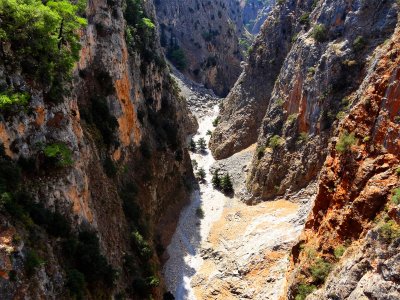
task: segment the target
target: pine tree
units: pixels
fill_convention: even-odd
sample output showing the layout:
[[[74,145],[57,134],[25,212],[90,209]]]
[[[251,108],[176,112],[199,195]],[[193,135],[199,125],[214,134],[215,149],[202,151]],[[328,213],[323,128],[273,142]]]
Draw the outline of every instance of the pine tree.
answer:
[[[216,169],[214,173],[212,179],[212,184],[215,189],[221,189],[221,179],[219,175],[219,169]]]
[[[197,148],[196,143],[192,138],[190,142],[189,148],[191,152],[196,152]]]
[[[206,173],[204,169],[205,168],[199,168],[196,174],[198,178],[200,181],[204,181],[205,177],[206,177]]]
[[[201,151],[205,151],[206,149],[206,142],[204,138],[200,138],[197,142],[197,144],[199,148]]]
[[[221,180],[221,189],[222,189],[224,193],[232,193],[233,191],[233,187],[229,173],[228,173],[224,175]]]

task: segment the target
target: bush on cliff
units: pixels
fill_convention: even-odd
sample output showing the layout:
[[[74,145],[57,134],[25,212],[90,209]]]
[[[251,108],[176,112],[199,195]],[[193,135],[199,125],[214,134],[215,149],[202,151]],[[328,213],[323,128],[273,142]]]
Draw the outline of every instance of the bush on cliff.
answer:
[[[86,20],[78,16],[78,11],[79,7],[67,0],[52,1],[30,0],[4,0],[0,2],[0,14],[1,18],[0,25],[0,43],[9,45],[13,57],[6,57],[16,63],[19,63],[24,73],[39,81],[45,86],[50,88],[49,94],[55,95],[55,90],[59,90],[63,81],[69,79],[74,63],[79,59],[80,39],[78,30],[87,24]]]

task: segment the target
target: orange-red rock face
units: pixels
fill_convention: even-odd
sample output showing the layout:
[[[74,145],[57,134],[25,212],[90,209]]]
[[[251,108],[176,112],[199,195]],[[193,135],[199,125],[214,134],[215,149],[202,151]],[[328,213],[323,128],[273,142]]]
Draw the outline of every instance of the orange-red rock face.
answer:
[[[399,114],[400,98],[399,90],[400,86],[399,76],[400,54],[400,33],[398,28],[391,41],[376,51],[377,64],[369,70],[369,74],[354,97],[356,104],[339,126],[338,137],[346,133],[354,133],[358,141],[348,151],[340,152],[335,147],[340,138],[330,145],[329,153],[320,176],[319,188],[314,207],[306,224],[305,230],[300,240],[302,249],[311,248],[316,250],[320,257],[324,257],[328,260],[334,261],[333,252],[336,247],[364,237],[367,232],[376,225],[372,221],[384,211],[386,206],[392,207],[388,215],[399,224],[398,212],[390,201],[393,189],[400,186],[399,174],[397,170],[400,165],[400,125],[396,118]],[[293,265],[291,276],[292,287],[299,283],[300,274],[309,266],[306,251],[293,251],[292,259]]]

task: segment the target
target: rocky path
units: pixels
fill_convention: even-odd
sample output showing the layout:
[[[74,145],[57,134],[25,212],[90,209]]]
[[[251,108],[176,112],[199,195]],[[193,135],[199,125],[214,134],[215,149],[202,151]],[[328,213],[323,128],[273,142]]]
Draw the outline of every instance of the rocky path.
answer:
[[[289,251],[303,228],[305,219],[310,208],[315,190],[313,185],[294,195],[252,206],[247,205],[237,198],[230,198],[213,189],[211,182],[211,171],[218,167],[223,172],[229,172],[232,176],[236,195],[242,198],[245,196],[245,183],[248,166],[256,149],[255,144],[227,159],[216,162],[208,149],[203,153],[191,153],[191,158],[197,162],[199,168],[204,168],[207,174],[205,182],[193,193],[190,204],[181,212],[177,228],[167,249],[169,257],[163,268],[163,273],[167,287],[178,300],[229,299],[253,299],[278,300],[284,288],[285,282],[285,273],[288,266]],[[206,132],[214,129],[212,122],[218,115],[218,100],[211,94],[184,83],[180,78],[176,78],[181,89],[181,93],[189,102],[190,108],[198,120],[199,129],[193,140],[204,138],[208,145],[209,137]],[[199,208],[203,211],[204,217],[199,217]]]

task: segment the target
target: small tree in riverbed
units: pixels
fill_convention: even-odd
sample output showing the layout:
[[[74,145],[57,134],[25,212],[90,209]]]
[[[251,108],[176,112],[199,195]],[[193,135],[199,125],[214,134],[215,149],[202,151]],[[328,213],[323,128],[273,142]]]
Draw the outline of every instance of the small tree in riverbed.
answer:
[[[219,169],[217,169],[213,174],[212,180],[212,184],[215,189],[221,189],[221,179],[219,175]]]
[[[221,180],[221,187],[222,191],[226,194],[232,193],[233,191],[233,187],[231,179],[229,173],[228,173],[224,175]]]
[[[206,177],[206,173],[204,169],[205,168],[199,168],[196,174],[199,181],[204,181],[205,177]]]
[[[190,142],[189,148],[191,152],[196,152],[197,148],[196,143],[192,138]]]
[[[198,148],[202,151],[205,151],[206,149],[206,142],[204,138],[200,138],[197,142],[197,144]]]

